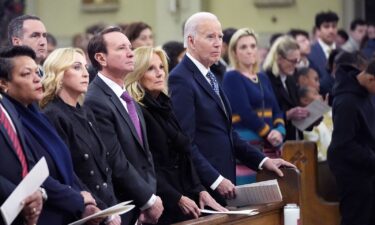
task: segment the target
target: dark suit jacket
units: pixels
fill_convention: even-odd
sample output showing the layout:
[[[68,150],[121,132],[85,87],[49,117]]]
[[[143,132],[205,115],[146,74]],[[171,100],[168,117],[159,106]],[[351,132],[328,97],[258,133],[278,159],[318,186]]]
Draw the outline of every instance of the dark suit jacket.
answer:
[[[47,191],[48,199],[43,206],[43,210],[39,218],[38,224],[44,225],[48,225],[52,223],[57,225],[59,224],[63,225],[73,221],[80,217],[84,207],[82,198],[78,191],[71,187],[61,183],[59,173],[56,167],[50,165],[55,165],[51,157],[42,153],[44,152],[38,142],[29,136],[28,137],[28,132],[19,121],[20,120],[20,116],[18,112],[8,100],[6,96],[3,96],[2,103],[10,115],[15,126],[23,148],[29,161],[30,169],[35,163],[35,161],[45,155],[49,167],[50,175],[44,183],[43,185]],[[9,179],[12,183],[2,183],[2,190],[10,190],[13,184],[18,184],[21,180],[21,168],[16,155],[12,157],[8,154],[4,153],[1,158],[0,168],[4,173],[4,174],[0,172],[2,176]],[[5,140],[0,142],[1,151],[10,151],[10,142]],[[5,137],[2,131],[1,139]]]
[[[0,205],[4,203],[4,202],[16,187],[22,180],[22,167],[18,157],[13,147],[12,143],[7,134],[7,131],[0,124],[0,149],[1,153],[0,162]],[[0,103],[5,109],[9,115],[15,127],[19,139],[30,169],[34,162],[31,153],[26,149],[23,134],[23,129],[21,124],[19,121],[19,115],[12,105],[5,96],[0,94]],[[23,225],[23,221],[20,215],[12,224],[17,225]],[[4,224],[3,220],[0,218],[0,224]]]
[[[187,219],[192,219],[183,214],[182,210],[179,208],[178,203],[182,195],[186,196],[194,200],[198,203],[199,193],[205,189],[201,184],[190,156],[190,150],[191,146],[189,138],[183,133],[172,110],[170,100],[166,95],[162,94],[156,100],[147,94],[142,101],[143,105],[142,109],[147,126],[147,132],[151,151],[153,155],[157,177],[157,193],[162,198],[165,209],[162,216],[159,220],[159,224],[168,224],[178,222]]]
[[[271,71],[267,71],[266,74],[271,82],[272,86],[280,108],[284,113],[290,109],[299,106],[298,92],[298,88],[295,80],[293,76],[287,76],[285,83],[288,91],[286,91],[279,76],[277,77],[273,75]],[[284,118],[285,120],[286,135],[285,140],[296,140],[297,138],[296,133],[297,129],[292,123],[291,121]],[[303,138],[302,132],[298,131],[299,138]]]
[[[320,81],[320,93],[324,96],[328,93],[330,93],[334,82],[334,78],[328,73],[327,68],[327,60],[324,52],[322,48],[319,43],[320,42],[317,42],[312,45],[310,55],[309,53],[308,58],[310,62],[310,67],[314,69],[318,73]]]
[[[84,106],[90,108],[96,117],[98,127],[105,145],[110,153],[109,158],[109,162],[113,171],[113,181],[116,195],[119,200],[134,200],[134,203],[139,207],[144,205],[156,191],[156,181],[153,160],[148,146],[146,130],[145,124],[141,110],[136,103],[137,110],[140,121],[143,134],[143,143],[140,142],[134,126],[126,110],[117,96],[105,83],[98,75],[90,84],[85,100]]]
[[[210,187],[217,178],[221,175],[235,183],[235,179],[236,175],[235,170],[236,157],[252,169],[257,170],[260,162],[265,158],[262,153],[239,138],[238,134],[233,129],[231,119],[231,110],[230,105],[226,97],[220,87],[220,92],[223,104],[196,66],[186,55],[181,62],[171,72],[169,79],[169,89],[174,110],[184,132],[189,136],[192,141],[192,158],[201,180],[205,187]],[[216,200],[222,201],[216,196]]]
[[[117,203],[117,201],[114,193],[111,175],[112,172],[108,164],[106,154],[107,151],[94,125],[96,125],[93,114],[88,110],[77,106],[77,108],[69,106],[60,99],[57,96],[53,101],[48,104],[43,111],[45,114],[55,127],[61,138],[63,139],[70,151],[74,167],[75,172],[77,175],[88,189],[96,198],[99,208],[104,209]]]

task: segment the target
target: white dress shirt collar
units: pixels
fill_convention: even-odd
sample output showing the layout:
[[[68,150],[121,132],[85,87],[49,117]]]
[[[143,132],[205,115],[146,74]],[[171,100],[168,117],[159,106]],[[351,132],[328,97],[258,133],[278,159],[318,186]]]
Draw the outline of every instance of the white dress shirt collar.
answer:
[[[123,87],[120,86],[115,82],[105,76],[99,72],[98,71],[98,76],[104,81],[116,95],[117,96],[120,98],[120,97],[123,93],[125,91]]]
[[[190,54],[187,51],[186,55],[197,67],[198,69],[206,80],[207,80],[209,84],[210,82],[207,76],[206,76],[209,71],[210,71],[209,68],[207,68],[201,63],[197,60]]]
[[[319,38],[318,37],[318,42],[322,48],[325,55],[328,60],[329,55],[332,50],[336,49],[336,44],[334,43],[330,45],[328,45]]]

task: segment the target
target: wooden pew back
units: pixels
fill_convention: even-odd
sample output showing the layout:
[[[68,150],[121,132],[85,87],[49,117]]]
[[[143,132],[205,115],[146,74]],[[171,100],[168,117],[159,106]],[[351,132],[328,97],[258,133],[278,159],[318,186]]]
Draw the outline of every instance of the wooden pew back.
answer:
[[[282,158],[296,165],[300,172],[301,176],[301,185],[300,200],[299,204],[301,209],[301,217],[303,225],[338,225],[340,220],[339,208],[338,207],[338,202],[327,202],[317,194],[317,148],[315,143],[304,141],[295,141],[291,142],[285,142],[282,153]]]

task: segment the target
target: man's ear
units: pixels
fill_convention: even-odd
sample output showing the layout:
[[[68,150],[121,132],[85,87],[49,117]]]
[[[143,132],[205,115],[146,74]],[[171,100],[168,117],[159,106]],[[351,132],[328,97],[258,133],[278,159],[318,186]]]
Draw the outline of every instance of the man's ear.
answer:
[[[17,46],[21,46],[22,45],[22,41],[21,38],[17,37],[12,37],[12,45]]]
[[[103,67],[107,66],[107,61],[105,56],[104,53],[99,52],[101,53],[96,53],[94,57],[95,57],[96,61]]]
[[[188,38],[188,44],[194,49],[195,49],[194,42],[194,37],[193,37],[189,35]]]

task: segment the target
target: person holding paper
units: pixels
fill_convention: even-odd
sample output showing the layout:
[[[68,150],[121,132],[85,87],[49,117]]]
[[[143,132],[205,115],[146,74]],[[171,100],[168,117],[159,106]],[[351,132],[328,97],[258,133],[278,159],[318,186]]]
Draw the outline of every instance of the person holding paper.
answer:
[[[17,116],[17,113],[14,108],[5,95],[2,95],[0,90],[0,149],[1,153],[0,162],[0,204],[1,206],[4,202],[26,175],[29,170],[32,163],[32,156],[25,146],[22,127]],[[22,213],[12,224],[17,225],[32,225],[37,223],[40,214],[43,206],[43,199],[41,191],[39,190],[24,200],[24,207]],[[5,68],[7,63],[8,62],[0,57],[0,79],[2,78],[1,74],[6,74]],[[1,218],[0,220],[0,224],[4,224]]]
[[[77,219],[94,213],[99,211],[93,198],[90,193],[83,191],[79,182],[73,170],[72,163],[69,151],[64,143],[59,137],[56,131],[48,121],[39,111],[36,102],[42,98],[43,92],[42,85],[40,80],[38,67],[34,60],[36,56],[34,51],[30,48],[26,46],[5,47],[0,52],[0,57],[6,61],[5,73],[1,73],[0,88],[3,94],[7,96],[14,106],[22,124],[25,138],[25,144],[31,152],[35,160],[45,157],[49,168],[50,175],[44,183],[48,196],[47,200],[39,219],[39,224],[45,224],[64,225]],[[94,225],[100,221],[92,221]]]
[[[125,87],[130,94],[136,101],[140,103],[147,127],[150,149],[153,155],[157,178],[157,193],[162,199],[164,203],[165,209],[157,224],[169,224],[178,222],[189,219],[196,218],[200,215],[199,207],[203,209],[206,205],[218,211],[226,211],[226,209],[218,204],[205,189],[201,183],[196,172],[190,156],[190,151],[191,145],[188,137],[184,135],[174,115],[169,97],[167,95],[167,86],[168,66],[166,54],[163,50],[150,47],[140,47],[135,50],[135,62],[134,71],[128,74],[125,80]]]
[[[292,38],[288,36],[281,36],[273,44],[267,56],[263,65],[264,74],[269,78],[280,108],[285,114],[286,140],[303,140],[302,132],[297,129],[292,123],[292,120],[304,120],[310,113],[304,108],[300,106],[298,96],[298,90],[296,82],[293,76],[295,74],[297,65],[300,61],[300,52],[298,43]]]
[[[187,48],[187,52],[181,62],[172,70],[168,80],[169,90],[172,102],[173,109],[184,133],[190,138],[192,146],[190,152],[196,169],[203,185],[211,192],[213,197],[221,204],[225,204],[225,198],[235,198],[235,159],[237,158],[247,166],[255,170],[266,169],[273,171],[282,176],[279,166],[295,166],[281,159],[271,159],[267,157],[257,149],[241,139],[233,129],[231,108],[226,96],[218,82],[215,75],[210,71],[209,67],[220,59],[223,34],[220,21],[214,14],[206,12],[198,12],[189,17],[184,28],[184,44]]]
[[[229,57],[233,70],[226,73],[223,82],[223,88],[231,105],[233,114],[232,117],[233,126],[242,139],[257,147],[267,155],[271,157],[280,157],[280,147],[286,134],[283,113],[280,109],[271,84],[267,76],[262,73],[258,73],[258,41],[255,32],[248,28],[241,28],[233,35],[229,44]]]
[[[86,108],[83,108],[79,102],[82,101],[83,95],[88,89],[89,75],[86,68],[87,64],[84,52],[76,48],[60,48],[51,53],[44,63],[44,75],[42,82],[45,91],[42,99],[39,104],[44,113],[55,127],[61,138],[63,139],[71,153],[75,173],[95,197],[99,208],[104,209],[114,205],[118,202],[114,192],[112,178],[112,171],[107,161],[107,155],[108,151],[102,141],[96,127],[96,122],[93,113]],[[121,218],[117,215],[114,221],[120,222]]]
[[[332,140],[328,150],[328,162],[337,182],[338,192],[340,203],[341,221],[341,225],[350,225],[354,224],[369,225],[375,224],[375,159],[375,110],[372,97],[375,93],[375,60],[371,60],[366,69],[360,70],[358,64],[355,66],[348,64],[344,64],[338,65],[335,78],[333,107],[333,127]]]

